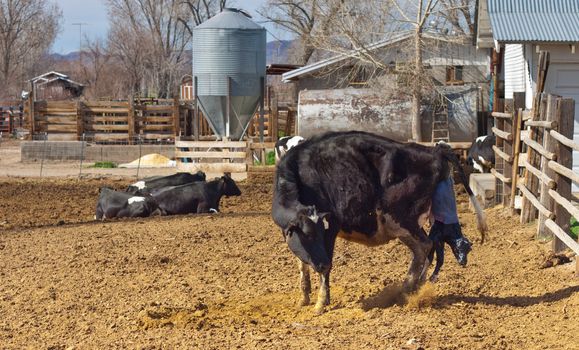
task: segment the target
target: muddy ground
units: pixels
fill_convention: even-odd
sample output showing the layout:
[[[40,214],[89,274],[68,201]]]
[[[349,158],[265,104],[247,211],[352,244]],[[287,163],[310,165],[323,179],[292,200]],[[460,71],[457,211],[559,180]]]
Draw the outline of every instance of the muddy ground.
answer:
[[[486,245],[475,244],[468,267],[463,269],[454,262],[447,248],[447,260],[437,284],[425,286],[416,296],[400,295],[398,284],[404,277],[410,258],[408,250],[398,242],[374,249],[338,240],[332,280],[332,302],[327,313],[315,317],[312,307],[297,308],[298,293],[298,273],[295,261],[270,218],[271,178],[262,176],[241,183],[242,197],[223,199],[221,214],[166,217],[99,222],[92,221],[99,186],[106,185],[123,189],[130,180],[118,178],[71,180],[52,179],[0,178],[0,349],[114,349],[193,349],[322,349],[577,349],[579,342],[579,279],[573,275],[574,263],[541,270],[549,245],[533,240],[535,225],[522,226],[500,208],[486,210],[492,234]],[[460,209],[464,233],[473,240],[477,240],[473,215],[468,211],[466,201],[461,197]]]

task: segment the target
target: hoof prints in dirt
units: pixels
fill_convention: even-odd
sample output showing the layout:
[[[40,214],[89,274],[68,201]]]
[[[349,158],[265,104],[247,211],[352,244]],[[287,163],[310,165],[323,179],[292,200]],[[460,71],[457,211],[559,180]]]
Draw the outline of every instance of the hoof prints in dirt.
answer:
[[[186,328],[194,328],[198,330],[202,329],[205,324],[205,318],[208,313],[208,306],[201,302],[198,302],[193,309],[168,307],[154,306],[141,311],[138,315],[138,326],[144,329],[169,327]]]

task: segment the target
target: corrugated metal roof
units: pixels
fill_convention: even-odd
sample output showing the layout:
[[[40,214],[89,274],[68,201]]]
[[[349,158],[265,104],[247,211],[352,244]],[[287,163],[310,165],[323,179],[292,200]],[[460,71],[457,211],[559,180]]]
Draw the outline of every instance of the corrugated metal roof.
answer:
[[[579,42],[579,0],[488,0],[488,10],[491,22],[494,40],[501,42]]]
[[[357,56],[365,50],[371,51],[377,49],[391,45],[411,37],[411,32],[409,31],[394,33],[390,38],[372,44],[362,49],[353,50],[348,53],[340,54],[291,71],[282,74],[282,82],[289,82],[304,74],[311,73],[333,64],[337,63],[348,58],[352,58]]]

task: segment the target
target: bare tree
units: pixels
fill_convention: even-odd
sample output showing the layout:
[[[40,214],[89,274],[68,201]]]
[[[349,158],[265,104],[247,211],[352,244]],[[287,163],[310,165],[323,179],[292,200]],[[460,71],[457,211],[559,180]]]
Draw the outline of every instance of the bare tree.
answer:
[[[262,15],[295,34],[300,41],[306,45],[305,57],[310,57],[306,54],[316,51],[326,55],[330,53],[347,55],[349,59],[341,61],[341,65],[335,65],[323,73],[330,74],[335,70],[349,70],[344,79],[356,80],[357,76],[364,75],[368,79],[377,78],[392,69],[391,62],[386,62],[383,51],[373,49],[376,42],[387,40],[394,42],[397,37],[412,37],[412,45],[408,45],[408,40],[399,43],[395,50],[401,61],[412,63],[402,72],[398,72],[399,93],[410,95],[412,108],[411,126],[413,140],[422,140],[420,125],[423,94],[435,85],[430,72],[424,70],[424,52],[437,50],[431,39],[425,40],[424,33],[435,30],[439,33],[453,34],[452,39],[458,41],[473,32],[474,0],[364,0],[354,1],[332,0],[272,0]]]
[[[147,93],[151,92],[160,97],[170,97],[177,91],[176,87],[181,77],[190,71],[188,57],[193,27],[199,24],[217,13],[227,5],[228,0],[107,0],[111,24],[108,43],[112,56],[117,56],[130,77],[130,93]]]
[[[333,18],[344,5],[345,0],[269,0],[265,6],[257,12],[268,21],[295,35],[298,40],[298,44],[299,52],[296,56],[296,64],[307,64],[314,53],[316,48],[313,38],[319,35],[327,36],[331,29],[331,25]]]
[[[52,45],[60,28],[61,12],[57,5],[48,3],[44,0],[0,0],[0,78],[7,86],[3,94],[14,96],[22,86],[23,82],[36,64]]]

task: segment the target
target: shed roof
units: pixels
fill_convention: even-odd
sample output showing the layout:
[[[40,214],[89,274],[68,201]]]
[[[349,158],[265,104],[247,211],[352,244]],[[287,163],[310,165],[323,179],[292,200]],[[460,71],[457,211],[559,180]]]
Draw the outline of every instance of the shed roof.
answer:
[[[488,0],[488,11],[494,40],[500,42],[516,43],[529,42],[579,42],[579,0]]]
[[[307,74],[312,73],[329,66],[338,63],[347,59],[359,57],[361,53],[387,47],[412,38],[414,32],[410,31],[401,31],[392,34],[389,38],[385,39],[362,48],[352,50],[348,52],[339,54],[335,56],[322,60],[282,74],[282,81],[286,83],[297,79],[301,76]],[[430,32],[424,32],[422,38],[429,39],[452,42],[459,42],[460,39],[442,34]]]

